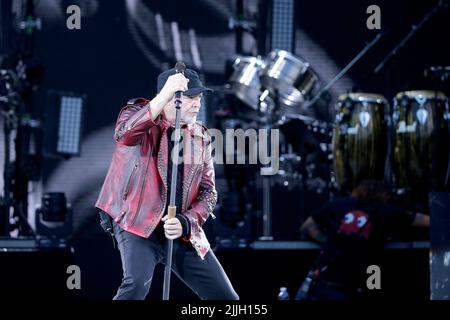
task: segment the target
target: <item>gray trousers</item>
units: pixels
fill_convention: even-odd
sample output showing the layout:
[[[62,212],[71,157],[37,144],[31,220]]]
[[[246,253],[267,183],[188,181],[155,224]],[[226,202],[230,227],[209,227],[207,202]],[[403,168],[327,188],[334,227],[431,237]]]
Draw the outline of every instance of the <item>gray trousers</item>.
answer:
[[[141,237],[123,230],[114,222],[114,232],[120,252],[123,271],[123,280],[113,300],[144,300],[149,291],[155,267],[160,262],[165,263],[166,255],[167,240],[164,235],[160,225],[149,238]],[[219,300],[238,300],[239,298],[232,286],[225,272],[213,252],[209,250],[203,261],[199,256],[191,244],[177,238],[173,243],[173,250],[172,269],[175,274],[202,299]]]

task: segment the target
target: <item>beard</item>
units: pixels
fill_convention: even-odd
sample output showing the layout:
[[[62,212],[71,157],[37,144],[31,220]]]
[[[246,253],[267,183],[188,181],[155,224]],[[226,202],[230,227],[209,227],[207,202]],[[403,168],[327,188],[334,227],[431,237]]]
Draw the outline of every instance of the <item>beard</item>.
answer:
[[[181,122],[184,124],[194,124],[196,122],[197,116],[195,115],[190,114],[186,114],[182,117]]]

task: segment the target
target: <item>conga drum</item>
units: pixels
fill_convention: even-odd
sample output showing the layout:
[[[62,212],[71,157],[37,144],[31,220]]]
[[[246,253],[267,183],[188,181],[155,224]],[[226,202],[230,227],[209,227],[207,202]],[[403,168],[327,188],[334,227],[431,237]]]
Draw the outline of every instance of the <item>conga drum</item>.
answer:
[[[449,145],[449,111],[448,100],[442,92],[434,91],[407,91],[398,93],[394,99],[393,120],[393,168],[396,189],[410,191],[427,193],[432,190],[440,191],[444,188],[445,182],[448,177]]]
[[[381,95],[369,93],[352,93],[343,95],[338,98],[335,126],[333,134],[333,155],[334,173],[338,189],[344,192],[349,192],[361,182],[368,179],[377,180],[384,180],[384,174],[387,151],[387,126],[386,115],[388,105],[386,99]]]

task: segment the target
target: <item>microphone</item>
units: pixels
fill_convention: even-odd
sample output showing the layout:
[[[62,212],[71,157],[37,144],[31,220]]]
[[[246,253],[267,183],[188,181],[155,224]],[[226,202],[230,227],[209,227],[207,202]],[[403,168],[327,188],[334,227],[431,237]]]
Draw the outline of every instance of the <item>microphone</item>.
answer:
[[[175,67],[176,73],[182,73],[184,74],[185,69],[186,71],[186,66],[183,62],[179,61],[177,63],[176,61]]]
[[[186,70],[186,66],[184,62],[178,61],[175,65],[175,69],[176,73],[182,73],[184,76],[184,71]],[[176,101],[180,99],[182,91],[176,91],[175,95]],[[180,101],[179,101],[180,103],[182,102]]]

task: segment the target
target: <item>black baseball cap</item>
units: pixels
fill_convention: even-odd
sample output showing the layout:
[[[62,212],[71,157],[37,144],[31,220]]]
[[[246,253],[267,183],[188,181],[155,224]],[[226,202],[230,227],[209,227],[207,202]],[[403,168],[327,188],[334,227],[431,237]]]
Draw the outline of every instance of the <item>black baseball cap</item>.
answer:
[[[188,90],[184,91],[183,95],[191,97],[198,95],[203,92],[212,92],[213,90],[209,88],[204,87],[196,71],[189,69],[185,69],[184,76],[189,79],[188,84]],[[174,68],[163,72],[158,76],[157,83],[157,92],[159,93],[165,84],[169,76],[176,74],[176,69]]]

